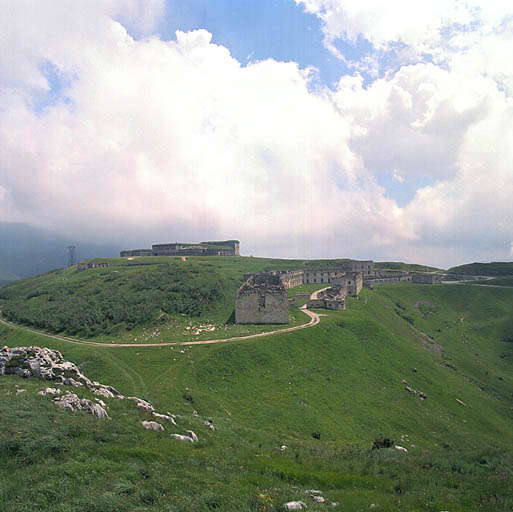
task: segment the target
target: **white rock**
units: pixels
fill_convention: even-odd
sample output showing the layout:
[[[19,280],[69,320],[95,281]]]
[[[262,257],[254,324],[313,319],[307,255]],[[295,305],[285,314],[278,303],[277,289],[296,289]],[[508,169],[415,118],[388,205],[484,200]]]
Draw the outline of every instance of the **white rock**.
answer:
[[[304,502],[300,501],[292,501],[284,504],[283,506],[285,510],[302,510],[307,508],[306,504]]]
[[[198,441],[198,437],[197,436],[192,430],[186,430],[186,433],[192,438],[194,442],[196,442]]]
[[[141,422],[143,426],[143,427],[149,430],[158,431],[163,431],[164,429],[164,427],[160,424],[156,422],[150,421],[143,421]]]
[[[131,400],[136,401],[136,405],[137,409],[152,413],[154,412],[154,407],[148,402],[142,399],[135,397],[127,397],[128,400]]]
[[[172,434],[171,437],[184,442],[188,442],[193,443],[194,441],[191,437],[178,434]]]
[[[61,394],[61,390],[57,388],[53,388],[47,387],[45,389],[39,392],[38,391],[38,395],[44,396],[47,395],[59,395]]]
[[[312,496],[312,500],[317,503],[324,503],[326,501],[324,497],[322,496]]]
[[[91,391],[93,394],[107,398],[114,398],[114,394],[107,389],[103,387],[98,387],[100,388],[92,388]]]
[[[406,448],[398,445],[395,445],[395,449],[399,451],[407,453],[409,451]]]
[[[153,416],[163,419],[173,424],[174,425],[176,425],[174,418],[168,415],[153,412]]]
[[[202,423],[209,428],[214,431],[216,431],[216,427],[209,421],[207,420]]]
[[[108,414],[106,410],[102,406],[91,401],[92,400],[82,399],[81,401],[82,409],[100,418],[110,419]]]
[[[281,445],[280,450],[280,451],[284,452],[287,448],[287,446],[285,445]]]

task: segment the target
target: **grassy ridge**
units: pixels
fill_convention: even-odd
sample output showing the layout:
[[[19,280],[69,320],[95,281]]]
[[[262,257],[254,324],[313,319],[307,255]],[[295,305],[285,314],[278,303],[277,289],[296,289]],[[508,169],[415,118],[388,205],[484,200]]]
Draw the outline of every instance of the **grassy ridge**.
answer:
[[[453,274],[483,276],[504,276],[513,275],[513,262],[503,262],[481,263],[474,262],[476,263],[467,264],[451,268],[446,272]]]
[[[433,272],[442,271],[442,269],[430,266],[415,264],[399,262],[375,262],[374,266],[378,269],[400,270],[402,271],[425,272]]]
[[[279,504],[292,499],[306,499],[301,490],[320,487],[331,501],[339,501],[343,510],[367,510],[373,502],[382,510],[506,510],[513,506],[513,434],[512,429],[513,295],[507,289],[404,284],[363,291],[360,301],[349,298],[347,312],[327,312],[319,327],[259,340],[188,348],[98,349],[52,341],[12,328],[0,329],[0,343],[12,345],[40,344],[63,350],[65,357],[78,363],[87,376],[116,386],[121,392],[147,398],[160,410],[182,414],[178,432],[190,427],[200,435],[201,444],[184,447],[164,434],[149,433],[140,429],[138,413],[122,402],[112,405],[112,422],[100,423],[77,413],[69,433],[64,426],[69,413],[43,408],[30,390],[14,399],[14,384],[38,387],[34,382],[0,378],[2,417],[2,443],[20,442],[16,449],[0,450],[3,494],[20,510],[279,510]],[[375,436],[388,436],[409,450],[408,455],[390,450],[369,451]],[[424,402],[406,391],[401,379],[429,396]],[[214,433],[201,426],[204,419],[211,419],[219,430]],[[76,488],[69,508],[65,508],[65,489]],[[50,455],[45,447],[62,444],[66,448]],[[310,511],[326,508],[309,502]],[[289,448],[283,453],[278,449],[283,443]]]
[[[181,258],[159,257],[135,258],[108,258],[110,266],[78,272],[73,268],[58,270],[33,278],[22,280],[0,289],[0,307],[6,319],[51,332],[100,340],[114,340],[127,342],[168,341],[225,337],[250,334],[268,330],[270,326],[233,326],[233,317],[235,292],[242,282],[244,274],[273,268],[297,268],[298,262],[252,258],[189,258],[184,262]],[[292,314],[291,324],[303,323],[308,320],[304,315]]]

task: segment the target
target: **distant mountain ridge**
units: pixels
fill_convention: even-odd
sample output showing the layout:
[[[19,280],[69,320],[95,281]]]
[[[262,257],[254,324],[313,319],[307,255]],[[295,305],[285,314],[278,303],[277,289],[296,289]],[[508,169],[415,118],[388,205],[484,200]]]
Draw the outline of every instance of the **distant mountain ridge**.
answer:
[[[40,274],[56,268],[64,268],[67,264],[67,245],[76,245],[77,260],[95,257],[110,257],[119,255],[120,247],[89,243],[82,243],[76,240],[70,240],[58,234],[22,223],[0,222],[0,285],[17,279]]]

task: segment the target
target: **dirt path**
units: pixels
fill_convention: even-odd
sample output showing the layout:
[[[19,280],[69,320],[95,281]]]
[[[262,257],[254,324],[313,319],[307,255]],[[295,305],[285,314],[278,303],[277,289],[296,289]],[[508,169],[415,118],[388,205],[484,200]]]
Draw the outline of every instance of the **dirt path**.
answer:
[[[318,298],[318,294],[330,288],[331,287],[324,287],[324,288],[314,291],[311,295],[310,299],[313,300],[317,300]]]
[[[13,323],[0,318],[0,322],[8,326],[18,328],[34,334],[69,343],[102,347],[109,347],[125,348],[134,347],[138,348],[147,347],[177,346],[186,345],[202,345],[231,342],[269,336],[281,333],[285,333],[307,328],[317,325],[320,321],[320,316],[316,313],[309,311],[304,305],[300,310],[311,318],[308,323],[292,327],[250,335],[219,339],[195,341],[148,343],[114,343],[104,342],[106,343],[88,341],[74,338],[50,334]]]

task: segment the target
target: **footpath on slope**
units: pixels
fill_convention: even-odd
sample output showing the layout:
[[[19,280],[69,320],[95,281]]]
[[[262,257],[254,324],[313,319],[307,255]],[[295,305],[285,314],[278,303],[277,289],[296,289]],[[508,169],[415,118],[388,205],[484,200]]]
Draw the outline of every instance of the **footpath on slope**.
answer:
[[[136,348],[147,347],[178,346],[187,345],[200,345],[222,343],[237,341],[269,336],[281,333],[285,333],[316,326],[320,321],[320,315],[307,309],[306,305],[299,309],[311,318],[308,323],[292,327],[281,329],[250,335],[210,340],[192,341],[161,342],[157,343],[122,343],[96,342],[46,333],[41,331],[13,323],[0,317],[0,322],[10,327],[21,329],[31,333],[43,336],[60,341],[76,344],[104,347],[115,347],[119,348],[138,347]]]

